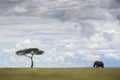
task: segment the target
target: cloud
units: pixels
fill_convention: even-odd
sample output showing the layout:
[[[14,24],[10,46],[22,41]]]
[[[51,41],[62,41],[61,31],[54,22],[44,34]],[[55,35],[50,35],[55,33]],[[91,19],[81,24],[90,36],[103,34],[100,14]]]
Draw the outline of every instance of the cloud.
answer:
[[[112,41],[113,40],[112,37],[113,39],[113,34],[112,34],[105,32],[103,34],[104,38],[108,41]]]
[[[118,0],[109,0],[111,1],[110,4],[110,8],[118,9],[120,7],[119,3],[120,5],[120,1]]]
[[[69,0],[61,0],[63,1],[55,0],[51,1],[47,0],[28,0],[30,1],[22,0],[13,1],[9,0],[4,0],[6,1],[2,1],[1,5],[3,3],[5,4],[1,7],[7,9],[7,11],[5,12],[1,9],[0,8],[1,14],[1,15],[3,14],[8,16],[17,17],[21,16],[20,17],[24,18],[25,15],[27,18],[32,17],[32,19],[37,17],[44,18],[41,20],[50,19],[56,19],[65,22],[65,21],[69,21],[80,22],[82,20],[104,20],[109,19],[110,16],[107,16],[108,12],[109,13],[114,17],[118,16],[119,18],[119,10],[109,8],[109,5],[110,7],[112,3],[115,4],[117,4],[118,3],[112,0],[107,1],[95,0],[89,1],[91,0],[84,0],[86,1],[80,0],[73,0],[75,1]],[[22,21],[21,19],[21,21],[19,19],[15,19],[20,22]],[[22,19],[25,21],[27,20]],[[12,5],[7,5],[10,4]],[[7,7],[8,6],[10,7]]]
[[[96,34],[94,26],[90,24],[86,23],[80,23],[80,30],[81,28],[80,33],[82,37],[91,38],[89,37],[94,36],[95,32]]]
[[[119,54],[111,53],[106,53],[105,55],[106,57],[119,60],[120,58],[120,54],[118,53]]]
[[[103,5],[108,3],[109,2],[99,0],[95,1],[95,0],[90,1],[88,0],[85,1],[81,0],[73,0],[75,1],[69,0],[71,1],[65,0],[60,1],[58,0],[52,0],[54,1],[48,0],[39,0],[41,1],[35,0],[28,0],[30,1],[22,0],[15,1],[7,0],[6,0],[1,3],[1,4],[4,3],[3,8],[5,8],[8,10],[5,13],[1,11],[1,15],[3,13],[5,15],[22,16],[35,16],[47,18],[51,18],[60,19],[64,21],[71,21],[76,20],[74,21],[85,19],[105,19],[105,17],[100,8],[107,7],[105,6]],[[9,7],[6,6],[9,5]],[[80,4],[82,5],[79,5]],[[100,12],[102,13],[99,13]]]
[[[14,55],[16,50],[32,47],[36,47],[41,49],[45,51],[45,54],[41,57],[37,57],[36,55],[34,59],[35,61],[35,65],[38,66],[47,66],[51,67],[56,66],[84,66],[91,62],[95,60],[99,60],[103,59],[104,60],[109,59],[116,60],[120,60],[119,56],[120,40],[119,35],[120,37],[119,18],[119,1],[117,0],[28,0],[30,1],[24,0],[3,0],[5,1],[0,1],[0,6],[1,4],[0,11],[0,33],[1,31],[0,38],[1,38],[0,43],[1,56],[0,56],[4,62],[4,66],[20,66],[18,63],[24,63],[24,61],[28,61],[27,64],[25,64],[21,65],[22,66],[27,66],[28,63],[29,64],[29,60],[23,57],[21,58],[18,56]],[[15,61],[15,64],[11,65],[8,65],[7,62],[12,63],[10,62]],[[3,57],[11,59],[9,60],[11,61],[5,60],[1,57]],[[9,56],[6,57],[3,55],[7,53]]]

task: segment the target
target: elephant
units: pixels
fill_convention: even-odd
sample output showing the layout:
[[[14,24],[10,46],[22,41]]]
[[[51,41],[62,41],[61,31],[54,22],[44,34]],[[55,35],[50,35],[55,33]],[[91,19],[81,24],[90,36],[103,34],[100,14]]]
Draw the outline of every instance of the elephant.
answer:
[[[97,68],[101,68],[99,67],[104,68],[104,63],[101,61],[95,61],[93,65],[93,67]]]

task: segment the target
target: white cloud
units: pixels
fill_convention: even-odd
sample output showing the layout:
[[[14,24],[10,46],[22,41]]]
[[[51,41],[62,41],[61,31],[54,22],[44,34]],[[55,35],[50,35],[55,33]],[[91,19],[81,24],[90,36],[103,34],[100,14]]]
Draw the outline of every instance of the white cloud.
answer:
[[[34,43],[29,39],[24,39],[26,40],[19,40],[19,41],[16,45],[17,49],[22,49],[26,48],[35,47]]]
[[[116,59],[118,60],[120,59],[119,54],[120,40],[119,36],[120,36],[119,20],[117,16],[119,16],[119,11],[115,11],[118,10],[119,5],[115,6],[116,5],[113,6],[118,8],[114,8],[110,9],[109,7],[113,7],[111,4],[113,1],[113,4],[119,4],[112,0],[57,0],[28,0],[30,1],[22,0],[3,0],[5,1],[0,1],[2,6],[0,8],[0,26],[1,24],[0,30],[1,34],[0,35],[1,40],[0,41],[1,46],[0,47],[2,53],[7,53],[12,54],[10,60],[15,62],[16,58],[13,54],[17,50],[32,47],[37,47],[43,50],[45,50],[45,55],[40,58],[35,57],[35,62],[38,63],[42,61],[43,61],[43,65],[46,64],[50,64],[54,65],[60,63],[64,65],[66,64],[73,65],[79,60],[90,61],[98,60],[102,58]],[[20,63],[19,61],[24,62],[25,59],[22,58],[17,60]],[[114,53],[114,51],[117,51],[118,53]],[[85,63],[81,63],[82,66]],[[2,10],[6,10],[6,12],[4,11]],[[108,50],[105,49],[110,49]],[[105,53],[107,52],[108,54]]]
[[[27,39],[25,40],[24,41],[25,44],[30,44],[31,42],[31,40],[29,39]]]
[[[120,53],[106,53],[105,55],[107,58],[118,59],[119,61],[120,57]]]
[[[17,6],[15,7],[10,11],[13,11],[17,13],[26,13],[27,11],[27,9],[26,8],[22,6],[20,7],[21,6]]]
[[[90,54],[89,53],[85,55],[81,58],[85,60],[86,60],[90,61],[88,60],[95,61],[100,59],[100,57],[101,56],[97,55]]]

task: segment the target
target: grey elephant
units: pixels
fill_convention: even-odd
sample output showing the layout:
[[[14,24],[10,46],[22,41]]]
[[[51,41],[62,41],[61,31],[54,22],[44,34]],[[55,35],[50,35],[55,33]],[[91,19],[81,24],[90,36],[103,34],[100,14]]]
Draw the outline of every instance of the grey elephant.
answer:
[[[95,61],[93,65],[93,67],[97,68],[101,68],[99,67],[104,68],[104,63],[101,61]]]

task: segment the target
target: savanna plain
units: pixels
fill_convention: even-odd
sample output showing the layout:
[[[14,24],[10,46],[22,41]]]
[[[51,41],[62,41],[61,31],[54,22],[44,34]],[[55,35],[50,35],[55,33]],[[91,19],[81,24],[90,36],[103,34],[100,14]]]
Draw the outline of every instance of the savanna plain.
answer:
[[[120,80],[120,68],[0,68],[0,80]]]

